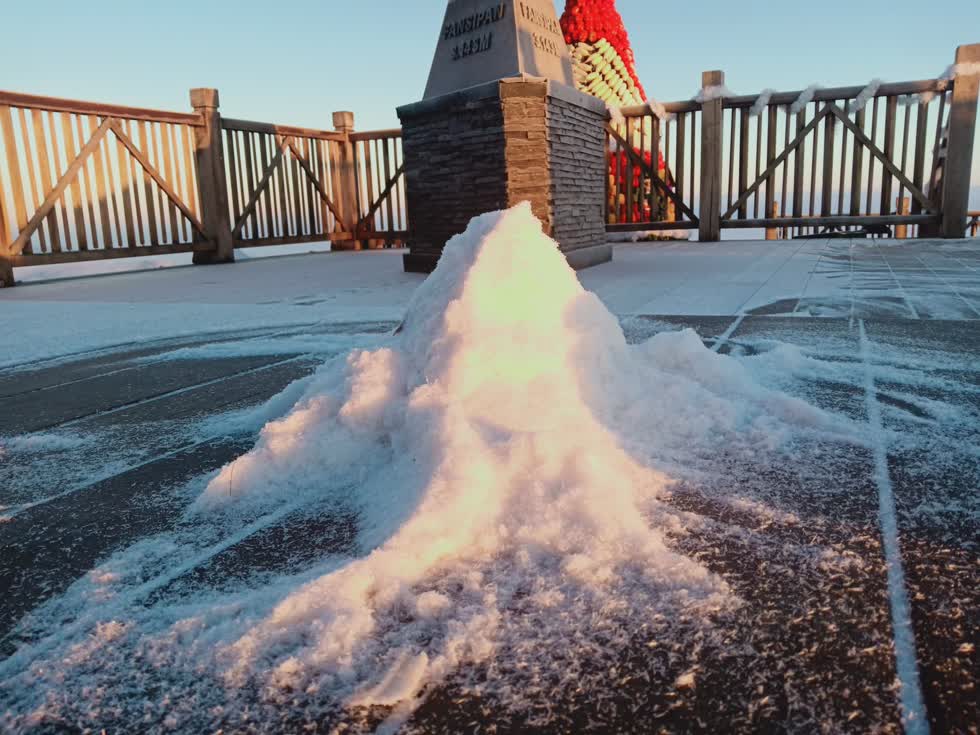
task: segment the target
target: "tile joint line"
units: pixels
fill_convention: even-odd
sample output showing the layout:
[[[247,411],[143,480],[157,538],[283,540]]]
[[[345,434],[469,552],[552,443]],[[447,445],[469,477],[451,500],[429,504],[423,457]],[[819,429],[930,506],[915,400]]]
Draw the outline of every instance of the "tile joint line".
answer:
[[[900,689],[903,725],[907,735],[928,735],[929,727],[919,675],[915,640],[912,626],[910,605],[905,581],[892,483],[888,467],[888,458],[880,405],[878,401],[870,355],[870,346],[863,319],[858,319],[860,351],[865,373],[865,400],[872,437],[874,460],[874,478],[879,497],[879,520],[886,567],[897,676]]]
[[[745,318],[746,314],[743,313],[738,315],[734,322],[730,325],[723,334],[717,337],[711,351],[717,353],[724,344],[726,344]]]

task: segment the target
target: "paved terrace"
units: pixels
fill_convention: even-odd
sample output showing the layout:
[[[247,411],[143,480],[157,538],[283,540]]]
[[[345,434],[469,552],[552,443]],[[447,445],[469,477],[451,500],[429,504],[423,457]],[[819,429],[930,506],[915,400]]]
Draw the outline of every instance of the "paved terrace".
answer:
[[[702,727],[709,730],[899,731],[899,696],[921,696],[934,732],[966,732],[976,727],[980,577],[977,532],[980,455],[980,242],[800,240],[796,241],[619,245],[613,262],[582,273],[580,279],[620,315],[632,341],[665,329],[693,326],[708,347],[746,359],[789,343],[815,362],[844,369],[824,378],[818,369],[787,377],[780,388],[868,425],[869,448],[827,443],[799,448],[788,458],[761,447],[755,460],[717,457],[719,471],[700,485],[678,487],[670,503],[708,519],[700,528],[671,542],[726,578],[747,605],[723,625],[727,648],[639,652],[623,664],[633,677],[601,694],[554,705],[570,730],[598,721],[620,731]],[[113,552],[176,525],[188,496],[179,489],[249,449],[258,425],[209,421],[259,404],[352,344],[369,344],[393,328],[420,277],[401,273],[399,252],[300,256],[210,268],[181,268],[31,285],[0,292],[8,352],[0,356],[0,435],[9,445],[0,462],[0,659],[32,634],[22,617],[57,596]],[[332,520],[304,511],[269,522],[235,544],[203,546],[195,569],[157,569],[160,591],[207,588],[226,575],[299,569],[321,554],[344,550],[347,535],[328,532]],[[481,703],[449,689],[433,695],[413,719],[421,728],[460,727],[481,716]],[[725,500],[731,495],[764,498],[781,513],[763,514]],[[855,560],[843,566],[807,562],[812,550]],[[493,712],[501,730],[521,728],[523,715]],[[698,666],[698,687],[677,689],[675,680]],[[911,604],[911,621],[902,620],[901,601]],[[887,570],[900,558],[905,579]]]

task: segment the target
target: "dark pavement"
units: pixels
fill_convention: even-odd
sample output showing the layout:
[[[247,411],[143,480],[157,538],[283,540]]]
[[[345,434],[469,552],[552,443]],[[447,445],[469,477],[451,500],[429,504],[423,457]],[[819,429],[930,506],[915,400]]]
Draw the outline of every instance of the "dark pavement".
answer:
[[[705,460],[703,481],[675,486],[668,504],[701,518],[690,530],[670,536],[671,545],[723,577],[744,604],[712,621],[710,632],[691,624],[689,645],[654,649],[643,642],[670,628],[668,639],[684,639],[685,618],[636,621],[636,643],[616,663],[576,661],[580,689],[543,688],[538,704],[525,712],[502,709],[474,683],[482,677],[523,676],[523,672],[488,669],[439,687],[408,723],[424,732],[462,731],[541,732],[841,732],[901,732],[892,604],[882,533],[882,478],[876,471],[875,452],[884,452],[895,509],[922,695],[933,732],[977,732],[977,652],[980,629],[980,450],[980,321],[898,320],[880,312],[852,318],[634,316],[623,322],[629,339],[635,342],[662,330],[692,326],[708,346],[737,357],[762,355],[780,345],[796,345],[812,365],[775,387],[868,426],[869,448],[827,439],[794,445],[789,452],[725,450]],[[254,427],[229,435],[205,431],[212,415],[256,406],[310,372],[326,356],[289,353],[178,360],[165,359],[169,351],[197,344],[194,340],[171,341],[0,370],[0,437],[69,433],[86,438],[78,448],[38,444],[0,457],[0,602],[0,658],[32,638],[31,610],[61,594],[109,555],[149,536],[177,528],[200,478],[247,450],[255,440]],[[222,546],[220,538],[200,538],[201,562],[169,573],[159,568],[145,603],[309,567],[325,555],[350,550],[358,520],[304,506]],[[301,714],[283,713],[278,725],[241,727],[255,732],[310,725]],[[318,726],[374,727],[388,714],[368,711],[360,722],[318,722]],[[349,333],[378,334],[394,325],[351,325]],[[693,670],[697,686],[678,685],[679,677]],[[263,337],[258,332],[228,336],[229,342]],[[761,512],[750,502],[732,503],[735,495],[779,512]]]

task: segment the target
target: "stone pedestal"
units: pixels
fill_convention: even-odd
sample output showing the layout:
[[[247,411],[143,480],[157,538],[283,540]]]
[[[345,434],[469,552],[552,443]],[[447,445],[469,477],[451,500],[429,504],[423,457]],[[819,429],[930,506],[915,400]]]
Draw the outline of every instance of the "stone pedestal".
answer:
[[[574,268],[582,268],[611,260],[612,250],[606,239],[604,204],[607,169],[604,128],[607,115],[605,104],[564,84],[535,77],[521,76],[483,84],[398,108],[401,123],[410,230],[405,270],[424,273],[434,269],[446,240],[463,231],[472,217],[527,201]]]

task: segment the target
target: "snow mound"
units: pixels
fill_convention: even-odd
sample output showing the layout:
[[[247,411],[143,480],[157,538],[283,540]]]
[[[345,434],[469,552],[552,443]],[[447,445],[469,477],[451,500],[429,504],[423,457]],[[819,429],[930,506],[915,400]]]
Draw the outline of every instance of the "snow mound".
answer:
[[[578,281],[527,205],[476,218],[465,233],[449,242],[436,271],[419,289],[407,314],[398,346],[350,354],[341,379],[329,374],[316,386],[289,416],[268,426],[255,450],[227,467],[211,484],[199,504],[209,507],[267,499],[268,495],[315,493],[324,478],[342,476],[356,484],[363,546],[372,553],[288,596],[269,617],[235,642],[232,681],[270,668],[277,685],[298,689],[347,688],[357,704],[391,704],[416,695],[424,682],[438,679],[465,661],[480,661],[496,653],[508,610],[519,603],[566,614],[586,597],[601,599],[629,580],[664,593],[703,596],[724,593],[724,586],[695,563],[669,551],[645,518],[645,507],[665,488],[665,477],[634,460],[589,404],[582,378],[602,365],[585,363],[588,354],[625,351],[625,342],[616,320]],[[368,467],[376,471],[367,477],[350,476]]]
[[[736,360],[709,352],[692,331],[664,334],[636,347],[628,346],[616,318],[581,283],[525,203],[510,210],[482,215],[448,243],[436,270],[416,291],[399,334],[386,348],[356,351],[324,365],[290,413],[266,425],[255,448],[215,476],[188,515],[200,523],[256,518],[271,509],[327,502],[358,519],[354,557],[312,575],[278,578],[229,602],[183,600],[168,613],[143,609],[141,601],[102,610],[83,647],[102,645],[102,680],[88,670],[76,680],[59,663],[57,676],[46,682],[35,665],[30,680],[40,710],[66,713],[88,699],[66,693],[74,686],[101,693],[94,710],[104,712],[146,675],[132,661],[150,662],[173,683],[160,697],[168,722],[210,716],[226,723],[237,698],[257,697],[268,704],[311,707],[414,706],[435,684],[480,668],[497,674],[470,681],[471,688],[518,705],[531,686],[586,686],[591,666],[600,678],[649,616],[683,611],[706,622],[715,611],[737,604],[723,581],[665,544],[665,530],[682,531],[683,519],[666,505],[672,468],[683,467],[736,436],[749,443],[778,444],[795,426],[836,431],[834,420],[802,402],[760,387]]]

